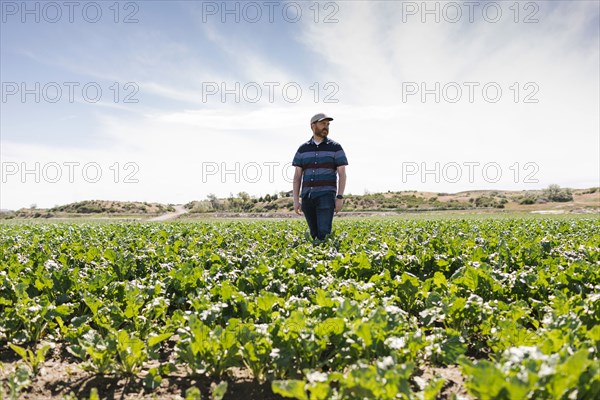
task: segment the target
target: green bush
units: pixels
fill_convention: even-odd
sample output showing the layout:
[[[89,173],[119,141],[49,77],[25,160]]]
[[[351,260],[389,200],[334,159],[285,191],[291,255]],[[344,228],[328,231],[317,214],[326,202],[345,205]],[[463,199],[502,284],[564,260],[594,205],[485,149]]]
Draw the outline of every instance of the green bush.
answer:
[[[548,199],[549,201],[554,202],[565,202],[572,201],[573,197],[571,191],[568,189],[561,189],[559,185],[551,184],[544,190],[544,194]]]

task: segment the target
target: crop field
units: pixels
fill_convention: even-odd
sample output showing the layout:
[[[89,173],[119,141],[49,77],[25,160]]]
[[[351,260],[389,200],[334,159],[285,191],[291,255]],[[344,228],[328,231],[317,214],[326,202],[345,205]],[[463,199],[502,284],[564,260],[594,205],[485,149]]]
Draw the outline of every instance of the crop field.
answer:
[[[306,224],[300,220],[180,222],[172,223],[117,222],[105,223],[13,223],[0,225],[0,399],[90,398],[170,399],[599,399],[600,387],[600,218],[592,217],[569,218],[339,219],[334,222],[334,236],[318,245],[305,238]]]

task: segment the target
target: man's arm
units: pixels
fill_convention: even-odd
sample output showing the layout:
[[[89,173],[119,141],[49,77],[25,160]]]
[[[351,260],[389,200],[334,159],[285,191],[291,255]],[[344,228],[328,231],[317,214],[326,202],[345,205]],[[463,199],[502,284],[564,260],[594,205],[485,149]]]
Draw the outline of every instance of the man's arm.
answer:
[[[294,210],[297,214],[301,214],[300,191],[302,179],[303,172],[302,167],[296,166],[293,181],[293,194]]]
[[[339,195],[343,195],[345,190],[347,176],[346,175],[345,165],[341,166],[337,166],[338,177],[339,175],[337,194]],[[335,206],[335,212],[338,213],[341,211],[343,204],[343,199],[336,199]]]

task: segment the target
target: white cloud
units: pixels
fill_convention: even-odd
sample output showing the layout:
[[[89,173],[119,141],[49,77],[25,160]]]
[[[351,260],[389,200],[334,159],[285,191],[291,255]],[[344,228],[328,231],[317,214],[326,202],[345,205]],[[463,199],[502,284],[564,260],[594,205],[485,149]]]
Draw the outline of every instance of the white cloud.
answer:
[[[271,63],[272,57],[245,47],[208,26],[202,28],[233,64],[218,70],[202,64],[203,47],[196,52],[188,42],[169,49],[169,37],[156,34],[156,46],[174,57],[160,57],[160,50],[137,49],[118,77],[137,76],[146,100],[135,114],[104,111],[95,130],[103,133],[105,148],[76,149],[2,141],[2,167],[66,162],[99,163],[106,179],[92,185],[84,180],[55,184],[31,182],[33,176],[5,175],[1,194],[2,208],[16,208],[34,203],[45,206],[92,198],[173,202],[186,202],[213,193],[222,196],[243,191],[258,195],[292,188],[283,171],[299,145],[310,136],[308,120],[313,113],[324,112],[334,116],[330,136],[342,144],[350,161],[347,192],[421,189],[442,192],[488,188],[507,189],[534,189],[553,183],[577,187],[598,185],[600,154],[598,104],[598,27],[590,32],[590,21],[598,18],[598,5],[587,2],[540,4],[538,24],[514,24],[508,2],[502,4],[506,18],[494,25],[479,19],[476,24],[422,23],[417,18],[402,24],[402,9],[396,2],[339,2],[338,24],[314,24],[311,19],[303,20],[296,33],[301,43],[315,53],[311,61],[319,66],[317,76],[295,77],[283,63]],[[285,101],[278,91],[274,102],[220,101],[219,95],[202,102],[201,82],[274,81],[326,82],[335,76],[338,104],[314,100],[311,90],[304,85],[302,99],[296,103]],[[409,82],[424,83],[428,89],[454,82],[462,89],[462,99],[454,104],[443,99],[437,104],[430,93],[423,104],[419,94],[403,100],[403,86]],[[497,84],[503,91],[499,102],[485,101],[481,88],[487,83]],[[126,162],[136,163],[138,184],[123,184]],[[463,82],[478,82],[473,103],[468,101],[469,89]],[[119,182],[114,183],[114,163],[119,162]],[[115,77],[110,73],[87,70],[92,75]],[[264,177],[254,183],[257,164]],[[523,103],[528,94],[539,103]],[[463,175],[457,183],[451,182],[457,171]],[[135,75],[135,62],[144,68]],[[519,103],[512,101],[518,86]],[[496,183],[493,178],[498,171],[503,175]]]
[[[353,120],[363,106],[396,108],[404,114],[381,122],[374,111],[371,121],[363,126],[362,148],[358,141],[349,141],[364,164],[349,169],[350,181],[359,180],[366,187],[380,190],[404,188],[454,191],[476,186],[523,187],[521,176],[516,184],[511,166],[531,162],[538,166],[536,187],[553,182],[568,185],[584,181],[590,186],[598,183],[598,36],[585,31],[593,18],[598,18],[598,6],[583,2],[559,4],[556,10],[543,9],[546,3],[540,3],[539,24],[515,24],[507,3],[502,3],[506,17],[495,25],[480,19],[474,23],[421,23],[419,16],[402,24],[402,6],[392,3],[341,2],[340,22],[334,26],[311,24],[305,26],[304,44],[320,43],[313,47],[327,67],[327,74],[338,76],[345,103],[354,106]],[[436,162],[479,162],[483,165],[494,162],[501,164],[505,178],[496,184],[480,177],[473,185],[436,183],[433,175],[405,182],[390,179],[389,171],[401,172],[402,161],[422,163],[433,168]],[[435,103],[433,94],[427,95],[423,104],[419,95],[409,96],[407,103],[402,100],[402,85],[410,82],[423,83],[430,91],[438,81],[442,89],[446,83],[457,84],[462,88],[462,100],[455,104],[444,101],[443,91],[439,105]],[[482,88],[487,82],[502,89],[501,100],[495,104],[483,99]],[[467,102],[469,88],[463,82],[478,82],[473,103]],[[372,144],[373,151],[366,151],[372,138],[382,139],[387,145]],[[540,101],[536,104],[523,104],[526,95]],[[519,103],[515,104],[513,98],[518,87]]]

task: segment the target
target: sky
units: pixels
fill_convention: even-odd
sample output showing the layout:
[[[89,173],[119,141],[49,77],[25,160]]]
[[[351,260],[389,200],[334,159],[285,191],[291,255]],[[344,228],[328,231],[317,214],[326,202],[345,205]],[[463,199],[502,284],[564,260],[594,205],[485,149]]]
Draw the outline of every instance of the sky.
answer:
[[[299,146],[311,138],[310,117],[322,112],[334,118],[328,136],[342,145],[349,161],[346,193],[357,194],[410,190],[452,193],[476,189],[537,190],[552,184],[573,188],[600,187],[600,1],[427,1],[9,1],[1,0],[0,49],[1,110],[0,115],[0,209],[41,208],[94,199],[180,204],[204,199],[211,193],[223,198],[243,192],[258,196],[292,190],[292,159]]]

